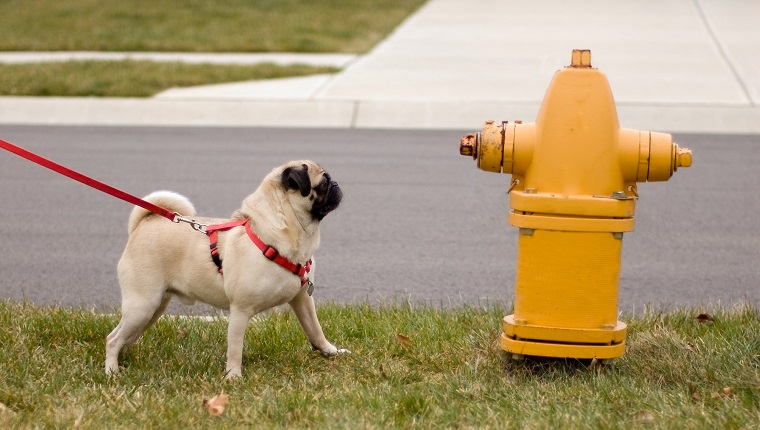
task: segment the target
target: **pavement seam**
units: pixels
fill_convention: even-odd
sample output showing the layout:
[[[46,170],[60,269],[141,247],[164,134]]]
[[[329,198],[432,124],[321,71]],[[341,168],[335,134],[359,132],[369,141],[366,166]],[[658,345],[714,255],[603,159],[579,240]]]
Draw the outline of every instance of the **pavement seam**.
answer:
[[[692,3],[702,23],[718,53],[727,65],[733,77],[740,87],[744,95],[747,99],[748,104],[753,107],[757,106],[754,102],[751,94],[747,85],[738,72],[735,66],[721,44],[700,4],[699,0],[692,0]]]
[[[360,101],[357,100],[352,103],[353,105],[351,118],[350,123],[350,128],[352,129],[356,129],[358,120],[360,104]]]

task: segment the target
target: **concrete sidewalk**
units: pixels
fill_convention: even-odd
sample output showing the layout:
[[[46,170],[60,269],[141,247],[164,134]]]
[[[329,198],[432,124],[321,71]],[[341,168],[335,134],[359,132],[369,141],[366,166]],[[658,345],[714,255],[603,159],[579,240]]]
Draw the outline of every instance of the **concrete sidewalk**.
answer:
[[[341,74],[174,89],[146,99],[0,97],[0,123],[31,124],[164,125],[478,129],[486,119],[533,121],[553,72],[569,64],[572,49],[592,49],[592,64],[607,74],[617,103],[621,126],[672,132],[760,133],[760,25],[760,1],[672,0],[630,2],[614,1],[605,2],[548,0],[505,4],[497,0],[431,0],[370,53],[357,59],[346,59]]]

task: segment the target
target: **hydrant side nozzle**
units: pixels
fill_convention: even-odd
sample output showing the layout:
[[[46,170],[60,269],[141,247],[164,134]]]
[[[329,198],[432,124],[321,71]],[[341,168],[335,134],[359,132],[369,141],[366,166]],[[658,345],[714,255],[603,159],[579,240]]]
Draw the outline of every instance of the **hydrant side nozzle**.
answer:
[[[510,124],[506,121],[496,122],[492,120],[488,120],[483,127],[482,131],[478,133],[471,133],[464,136],[460,139],[460,155],[471,156],[475,160],[478,168],[485,171],[499,173],[511,173],[514,130],[514,125]]]
[[[504,160],[505,121],[497,123],[492,120],[487,120],[479,136],[477,160],[478,168],[485,171],[497,173],[501,173]]]
[[[682,148],[677,144],[673,142],[670,134],[621,128],[618,134],[618,150],[621,172],[625,181],[630,182],[643,182],[666,181],[676,172],[679,167],[690,167],[692,163],[692,152],[687,148]]]
[[[690,167],[692,163],[692,152],[687,148],[682,148],[673,142],[670,134],[654,132],[642,132],[649,136],[649,148],[647,182],[666,181],[673,175],[679,167]],[[644,182],[640,178],[639,182]]]

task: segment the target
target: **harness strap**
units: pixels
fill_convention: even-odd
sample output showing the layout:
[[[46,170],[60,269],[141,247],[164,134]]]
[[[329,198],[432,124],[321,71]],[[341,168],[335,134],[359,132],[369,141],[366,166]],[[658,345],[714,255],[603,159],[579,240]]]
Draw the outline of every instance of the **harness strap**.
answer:
[[[235,220],[219,224],[210,225],[206,227],[205,231],[210,241],[210,250],[212,259],[217,267],[220,274],[223,274],[222,261],[219,255],[218,244],[218,232],[229,230],[233,228],[247,223],[249,221],[247,220]]]
[[[312,261],[310,260],[303,264],[297,264],[292,262],[282,255],[273,247],[264,243],[252,230],[248,219],[243,220],[235,220],[219,224],[210,225],[206,227],[206,233],[209,238],[212,259],[217,267],[220,274],[223,274],[222,261],[219,255],[218,244],[218,232],[228,230],[240,226],[244,226],[247,234],[251,240],[262,252],[264,256],[292,273],[300,277],[302,286],[309,282],[309,278],[305,275],[310,272]]]

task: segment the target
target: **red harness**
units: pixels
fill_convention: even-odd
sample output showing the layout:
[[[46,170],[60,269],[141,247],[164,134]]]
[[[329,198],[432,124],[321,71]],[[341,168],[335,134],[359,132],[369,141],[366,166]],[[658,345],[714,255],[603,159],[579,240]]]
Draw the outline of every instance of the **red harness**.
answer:
[[[302,286],[310,282],[306,274],[310,272],[312,261],[310,260],[303,265],[294,263],[284,257],[273,247],[264,243],[250,228],[250,224],[248,219],[241,219],[213,225],[206,226],[205,231],[209,238],[212,259],[218,268],[220,274],[223,274],[222,263],[217,245],[218,243],[218,232],[228,230],[240,226],[244,226],[247,234],[251,240],[262,252],[264,256],[294,274],[300,277]]]

